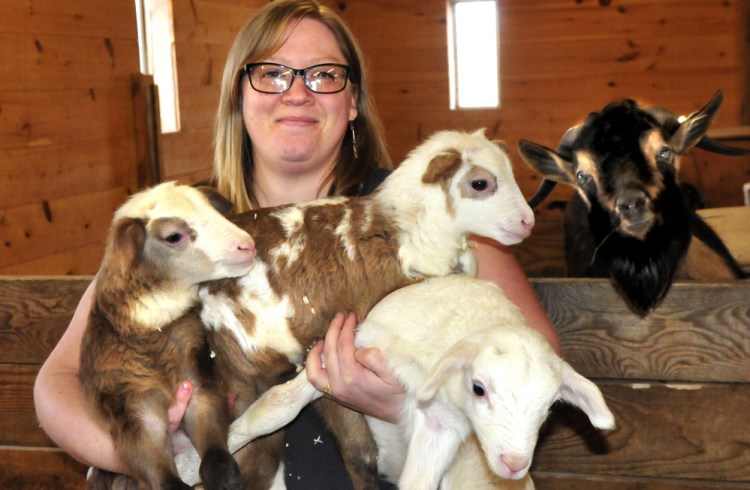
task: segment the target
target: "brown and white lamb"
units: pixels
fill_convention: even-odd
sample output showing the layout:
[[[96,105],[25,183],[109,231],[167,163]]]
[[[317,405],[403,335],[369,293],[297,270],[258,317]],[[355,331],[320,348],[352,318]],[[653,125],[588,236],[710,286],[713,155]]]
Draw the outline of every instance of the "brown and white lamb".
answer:
[[[254,244],[249,234],[227,220],[214,206],[222,209],[226,201],[213,191],[166,183],[134,195],[115,214],[102,265],[97,275],[94,302],[82,343],[80,375],[86,399],[91,402],[95,413],[111,432],[120,456],[142,488],[163,489],[192,488],[180,480],[174,462],[168,427],[167,413],[179,381],[190,379],[194,384],[194,392],[181,426],[202,457],[201,475],[209,489],[240,489],[241,485],[239,468],[226,447],[227,428],[230,422],[226,391],[216,376],[205,329],[199,315],[198,285],[205,281],[244,275],[254,262]],[[93,471],[87,485],[93,488],[106,473]]]
[[[203,306],[201,317],[212,332],[211,339],[221,372],[235,398],[235,416],[239,416],[264,391],[288,378],[304,360],[306,349],[324,336],[335,312],[352,311],[363,319],[372,306],[391,291],[426,277],[475,272],[475,258],[467,246],[470,235],[484,236],[510,246],[529,236],[535,220],[514,179],[508,154],[501,145],[487,139],[482,130],[471,133],[455,131],[438,132],[415,149],[373,194],[364,197],[323,199],[313,202],[252,211],[231,219],[253,236],[258,253],[253,269],[241,278],[211,282],[200,289]],[[324,398],[317,405],[337,441],[355,488],[375,488],[377,478],[376,447],[363,416]],[[278,433],[253,443],[243,453],[254,461],[244,464],[239,454],[244,480],[259,488],[268,488],[279,466],[283,435]]]

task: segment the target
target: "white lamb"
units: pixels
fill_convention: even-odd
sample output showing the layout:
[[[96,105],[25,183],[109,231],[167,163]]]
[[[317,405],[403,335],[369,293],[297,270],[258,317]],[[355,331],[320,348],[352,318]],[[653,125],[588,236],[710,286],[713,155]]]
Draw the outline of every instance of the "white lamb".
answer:
[[[383,351],[391,368],[408,392],[401,421],[394,425],[371,417],[367,419],[378,446],[378,470],[404,489],[461,488],[466,482],[460,479],[470,469],[484,473],[475,475],[471,488],[480,480],[488,488],[534,488],[528,473],[540,427],[554,402],[561,400],[580,407],[598,429],[614,428],[614,418],[596,385],[580,375],[556,354],[541,334],[528,327],[521,313],[493,283],[477,279],[454,275],[430,279],[395,291],[376,305],[358,328],[357,345],[364,347],[377,347]],[[292,381],[269,390],[231,425],[229,447],[232,452],[250,441],[284,426],[308,403],[322,396],[307,380],[304,371]],[[487,464],[477,464],[480,445]],[[493,475],[512,480],[525,480],[521,483],[498,479]],[[467,439],[475,433],[477,442]],[[455,459],[460,448],[462,460]]]

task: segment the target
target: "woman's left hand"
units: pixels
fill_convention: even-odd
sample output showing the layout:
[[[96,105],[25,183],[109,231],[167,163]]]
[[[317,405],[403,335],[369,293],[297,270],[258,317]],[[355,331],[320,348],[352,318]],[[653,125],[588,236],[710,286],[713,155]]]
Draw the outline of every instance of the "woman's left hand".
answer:
[[[357,348],[354,343],[355,331],[357,320],[355,313],[348,314],[338,313],[331,322],[324,341],[318,342],[310,351],[307,357],[306,366],[308,381],[319,390],[334,398],[341,404],[389,422],[398,422],[406,391],[392,373],[381,351],[375,348]]]

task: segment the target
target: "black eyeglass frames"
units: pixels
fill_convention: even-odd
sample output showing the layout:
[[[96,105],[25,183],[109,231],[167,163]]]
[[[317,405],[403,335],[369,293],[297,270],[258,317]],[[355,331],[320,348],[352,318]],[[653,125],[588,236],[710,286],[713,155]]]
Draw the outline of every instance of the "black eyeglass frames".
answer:
[[[273,94],[283,93],[289,90],[296,76],[301,76],[306,86],[315,93],[330,94],[342,91],[346,86],[350,70],[349,66],[340,64],[330,63],[313,65],[302,69],[295,69],[278,63],[251,63],[245,65],[244,70],[248,75],[250,83],[253,89],[259,92]]]

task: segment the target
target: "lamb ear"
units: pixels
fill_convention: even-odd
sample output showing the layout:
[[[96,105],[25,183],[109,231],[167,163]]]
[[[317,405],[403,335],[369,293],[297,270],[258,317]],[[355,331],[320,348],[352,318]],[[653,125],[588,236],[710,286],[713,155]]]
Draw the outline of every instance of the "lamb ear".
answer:
[[[209,186],[197,186],[196,188],[199,190],[205,195],[212,207],[224,216],[228,216],[232,213],[233,209],[232,203],[214,188]]]
[[[589,418],[593,426],[599,429],[615,429],[615,421],[614,416],[609,409],[598,387],[592,382],[578,373],[566,362],[562,360],[562,383],[560,399],[580,408]]]
[[[122,275],[128,274],[132,270],[134,265],[140,258],[146,237],[145,223],[140,219],[126,217],[121,219],[115,224],[115,228],[109,250],[110,257],[109,262],[114,270],[118,271]]]
[[[449,349],[440,359],[436,364],[432,373],[417,393],[417,398],[418,402],[426,402],[433,399],[446,377],[454,371],[462,369],[471,364],[478,354],[481,347],[479,344],[468,342],[459,342]]]
[[[462,161],[461,154],[455,150],[450,150],[434,157],[430,162],[425,172],[422,177],[422,182],[426,184],[437,184],[449,181],[453,177],[460,167]]]

